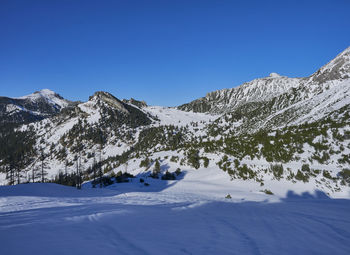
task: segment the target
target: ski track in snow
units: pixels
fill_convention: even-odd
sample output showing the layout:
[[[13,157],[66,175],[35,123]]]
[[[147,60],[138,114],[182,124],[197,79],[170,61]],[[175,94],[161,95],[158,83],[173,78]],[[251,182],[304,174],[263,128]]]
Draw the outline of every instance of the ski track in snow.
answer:
[[[221,187],[215,190],[211,186],[205,194],[206,181],[199,185],[197,192],[193,187],[193,181],[189,177],[174,184],[163,187],[159,186],[160,190],[147,192],[130,191],[131,186],[138,186],[134,183],[117,185],[104,189],[92,189],[85,186],[80,191],[70,187],[65,187],[54,184],[27,184],[0,187],[0,254],[215,254],[350,254],[350,200],[340,199],[319,198],[291,193],[284,198],[240,191],[231,192],[233,200],[216,197]],[[245,200],[238,199],[245,196]]]

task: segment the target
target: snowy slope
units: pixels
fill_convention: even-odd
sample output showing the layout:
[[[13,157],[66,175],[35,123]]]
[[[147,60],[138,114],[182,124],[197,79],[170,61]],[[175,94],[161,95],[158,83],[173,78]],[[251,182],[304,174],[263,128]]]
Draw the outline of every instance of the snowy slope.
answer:
[[[190,182],[185,186],[162,186],[155,192],[136,192],[124,190],[123,184],[102,190],[78,190],[53,184],[28,184],[9,187],[0,187],[0,233],[1,241],[0,254],[47,254],[48,250],[52,254],[265,254],[348,254],[350,250],[348,243],[350,237],[349,200],[331,200],[321,193],[314,195],[306,193],[299,195],[291,192],[282,198],[272,198],[268,195],[258,194],[249,197],[250,199],[240,201],[212,196],[212,186],[205,181],[201,184],[206,193],[200,195],[188,191],[194,185]],[[232,193],[233,197],[246,197],[244,192]]]
[[[97,103],[96,98],[92,97],[89,101],[77,105],[77,109],[73,111],[75,115],[69,116],[58,116],[55,118],[49,119],[23,126],[21,130],[26,130],[32,127],[36,130],[38,137],[36,145],[37,149],[43,148],[46,154],[50,154],[50,146],[54,143],[56,152],[64,148],[60,142],[60,139],[65,136],[79,123],[79,119],[85,119],[88,127],[94,127],[99,128],[99,123],[102,117],[100,107]],[[157,127],[165,125],[185,126],[189,126],[189,130],[199,135],[204,134],[204,130],[195,132],[191,123],[200,123],[195,127],[202,130],[211,121],[218,117],[206,114],[198,113],[190,113],[167,107],[153,106],[148,106],[138,110],[158,119],[154,120],[150,126]],[[124,125],[119,130],[111,130],[107,135],[108,139],[103,148],[101,155],[102,159],[119,155],[131,148],[137,142],[138,136],[141,130],[149,128],[149,126],[140,127],[133,129]],[[60,170],[64,169],[65,160],[73,161],[76,153],[72,152],[67,155],[63,160],[51,157],[46,169],[49,179],[54,178]],[[97,153],[99,149],[98,144],[86,143],[82,163],[84,170],[92,165],[94,158],[87,158],[87,154],[92,153]],[[22,181],[27,181],[33,168],[40,169],[41,161],[38,159],[26,169],[26,173]],[[134,136],[132,140],[121,139],[120,134],[127,134],[130,130],[134,130]],[[1,178],[0,183],[5,184],[6,180]],[[70,167],[70,171],[74,172],[76,168]],[[41,143],[43,138],[46,143]],[[74,141],[75,144],[80,141]]]
[[[188,125],[192,122],[200,122],[207,123],[211,121],[211,120],[215,120],[219,115],[217,116],[213,116],[206,114],[200,113],[186,112],[169,107],[155,106],[149,106],[144,108],[144,110],[150,113],[155,116],[157,116],[159,120],[160,120],[159,125],[175,125],[184,126]]]

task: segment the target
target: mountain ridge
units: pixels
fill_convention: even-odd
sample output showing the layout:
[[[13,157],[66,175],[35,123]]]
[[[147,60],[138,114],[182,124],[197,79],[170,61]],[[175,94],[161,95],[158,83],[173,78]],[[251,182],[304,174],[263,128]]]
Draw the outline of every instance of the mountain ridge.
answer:
[[[0,184],[28,181],[28,176],[34,176],[31,181],[37,181],[41,178],[63,182],[58,176],[62,176],[63,169],[68,169],[70,186],[74,184],[78,174],[85,182],[96,183],[96,170],[102,172],[99,180],[103,179],[106,185],[125,174],[140,175],[148,178],[175,179],[180,170],[189,171],[210,167],[215,171],[224,171],[228,178],[234,180],[251,181],[263,187],[273,179],[286,185],[302,184],[309,188],[319,188],[331,196],[346,195],[350,182],[350,142],[350,79],[346,78],[348,74],[348,48],[344,54],[339,55],[312,75],[304,78],[290,78],[273,73],[269,76],[244,83],[240,87],[208,93],[207,98],[198,99],[184,106],[174,107],[149,106],[143,101],[119,99],[108,92],[97,91],[85,102],[74,104],[49,117],[19,126],[14,132],[4,133],[0,138],[0,168]],[[18,150],[18,144],[23,144],[24,150]],[[41,173],[38,169],[45,168],[45,173]],[[273,190],[275,185],[266,187]],[[342,76],[333,76],[337,72]],[[83,169],[80,174],[76,169]]]
[[[320,84],[325,84],[336,79],[348,79],[350,71],[350,47],[349,47],[339,54],[332,60],[323,66],[317,71],[307,77],[297,78],[291,78],[284,76],[276,75],[255,79],[249,82],[246,82],[239,86],[229,89],[223,89],[207,93],[206,96],[195,100],[177,107],[178,109],[186,111],[203,112],[213,113],[215,114],[228,112],[234,110],[234,108],[248,102],[261,101],[265,101],[285,93],[289,93],[292,89],[304,87],[304,91],[306,86],[313,86],[316,91]]]

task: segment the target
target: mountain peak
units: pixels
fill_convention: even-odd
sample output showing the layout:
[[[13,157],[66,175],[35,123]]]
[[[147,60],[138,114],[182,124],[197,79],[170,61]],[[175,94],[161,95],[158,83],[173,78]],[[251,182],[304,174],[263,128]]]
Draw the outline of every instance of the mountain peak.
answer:
[[[100,103],[98,102],[103,102],[110,106],[119,110],[122,112],[126,113],[130,113],[128,111],[124,106],[122,102],[117,98],[108,92],[102,91],[98,91],[93,94],[94,95],[89,97],[89,101],[95,102]]]
[[[273,72],[271,73],[270,73],[269,77],[272,78],[276,78],[283,77],[277,73]]]
[[[51,116],[58,113],[64,108],[69,106],[74,103],[61,97],[60,95],[49,89],[43,89],[22,97],[12,98],[2,97],[0,101],[0,115],[2,119],[0,122],[17,123],[24,123],[31,122],[43,119]]]
[[[48,97],[57,96],[61,98],[62,97],[58,95],[58,94],[53,91],[49,89],[42,89],[39,91],[35,91],[34,93],[17,98],[20,99],[35,98],[44,97]]]
[[[49,89],[42,89],[42,90],[34,92],[34,93],[24,96],[18,98],[16,99],[28,100],[33,102],[44,101],[58,109],[61,109],[68,106],[70,102],[55,92]]]
[[[53,95],[57,94],[53,91],[49,89],[42,89],[39,91],[34,92],[34,94],[51,95]]]
[[[89,97],[89,99],[90,101],[96,99],[111,98],[117,99],[113,96],[113,95],[108,92],[102,91],[96,91],[93,95]]]

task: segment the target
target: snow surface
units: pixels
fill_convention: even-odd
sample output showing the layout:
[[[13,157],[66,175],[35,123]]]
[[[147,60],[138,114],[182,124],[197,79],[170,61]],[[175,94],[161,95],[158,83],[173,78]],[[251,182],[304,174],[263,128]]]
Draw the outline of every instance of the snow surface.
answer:
[[[221,177],[210,179],[210,168],[208,171],[185,173],[180,181],[166,181],[147,179],[151,186],[145,187],[136,178],[130,183],[116,184],[104,189],[91,189],[86,183],[81,190],[54,184],[24,184],[0,187],[0,254],[350,254],[350,224],[350,200],[330,199],[322,192],[297,194],[290,192],[281,197],[249,192],[249,181],[246,188],[239,187],[227,189],[226,182],[222,183]],[[223,198],[229,191],[233,199]]]
[[[175,108],[158,106],[150,106],[143,108],[146,113],[147,112],[156,117],[160,120],[159,125],[166,125],[185,126],[190,124],[198,121],[199,127],[204,127],[208,123],[216,119],[221,115],[210,115],[205,113],[201,113],[187,112],[179,110]]]
[[[94,101],[87,101],[89,102],[79,104],[78,106],[80,109],[81,110],[89,115],[89,116],[87,119],[88,123],[91,124],[96,123],[100,120],[101,116],[99,109],[96,108],[96,102]]]

